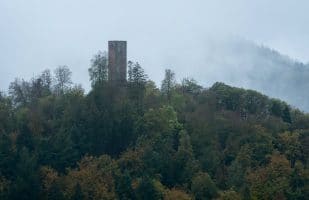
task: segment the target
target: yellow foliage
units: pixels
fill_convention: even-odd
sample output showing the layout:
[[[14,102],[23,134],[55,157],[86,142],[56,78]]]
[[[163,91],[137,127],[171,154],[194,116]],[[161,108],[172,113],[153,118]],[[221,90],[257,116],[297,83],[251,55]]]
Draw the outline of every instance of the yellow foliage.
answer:
[[[49,167],[41,167],[41,176],[43,184],[44,191],[47,193],[51,192],[51,188],[56,184],[60,186],[61,191],[66,199],[71,199],[75,195],[76,191],[76,186],[79,185],[82,194],[85,199],[102,199],[111,200],[116,198],[114,190],[114,180],[112,174],[115,169],[115,162],[109,156],[103,155],[97,158],[95,157],[86,156],[78,163],[78,168],[74,169],[69,169],[66,175],[59,176],[56,171]]]
[[[40,172],[41,170],[41,177],[44,191],[49,191],[52,186],[55,182],[59,180],[59,178],[58,174],[55,170],[50,167],[46,166],[42,166]]]
[[[114,161],[110,157],[103,155],[98,158],[92,157],[84,157],[79,164],[78,169],[69,170],[67,176],[64,177],[63,180],[65,184],[65,189],[64,193],[65,197],[70,198],[74,195],[76,185],[79,184],[85,199],[114,199],[116,198],[114,190],[114,181],[112,175],[113,170],[115,165]]]
[[[289,178],[291,174],[292,170],[290,167],[289,161],[283,155],[277,154],[272,154],[271,161],[266,167],[260,168],[252,172],[247,176],[248,180],[251,184],[251,192],[252,198],[263,199],[273,199],[278,197],[284,196],[284,191],[287,191],[289,184]]]
[[[143,162],[142,157],[144,153],[142,149],[138,149],[136,150],[128,150],[124,153],[121,156],[118,160],[117,162],[120,169],[121,170],[125,170],[129,172],[131,176],[138,175],[140,172],[145,170],[145,165]]]
[[[188,195],[188,194],[181,190],[180,189],[172,188],[171,190],[167,190],[164,195],[164,200],[192,200],[192,197]]]
[[[233,189],[221,192],[219,198],[216,200],[240,200],[242,199],[240,194],[239,194],[233,190],[231,190]]]

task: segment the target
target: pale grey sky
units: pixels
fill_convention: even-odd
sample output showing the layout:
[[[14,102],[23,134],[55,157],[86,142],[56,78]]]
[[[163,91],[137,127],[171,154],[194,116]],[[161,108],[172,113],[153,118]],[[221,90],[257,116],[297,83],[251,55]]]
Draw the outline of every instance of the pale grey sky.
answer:
[[[230,38],[235,36],[268,46],[305,63],[309,62],[309,0],[303,0],[207,0],[157,0],[153,1],[141,0],[48,0],[0,0],[0,90],[6,90],[10,82],[16,77],[28,79],[47,68],[53,69],[60,65],[68,65],[73,72],[73,81],[82,84],[85,88],[89,88],[88,74],[89,60],[99,50],[106,50],[108,40],[128,40],[128,59],[139,61],[146,70],[150,78],[158,82],[162,79],[165,67],[174,69],[179,76],[193,76],[199,72],[190,70],[199,70],[205,53],[203,50],[205,46],[210,45],[212,39]],[[188,70],[183,70],[186,66],[179,67],[185,56]]]

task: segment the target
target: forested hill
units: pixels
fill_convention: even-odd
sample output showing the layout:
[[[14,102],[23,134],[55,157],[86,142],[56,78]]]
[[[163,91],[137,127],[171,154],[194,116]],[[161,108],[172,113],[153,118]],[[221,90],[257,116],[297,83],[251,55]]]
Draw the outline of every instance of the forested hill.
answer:
[[[58,199],[179,199],[306,199],[309,195],[308,183],[309,133],[309,116],[276,99],[271,99],[255,91],[231,87],[222,83],[216,83],[208,89],[203,88],[193,80],[185,79],[180,83],[176,83],[174,72],[167,70],[160,90],[155,86],[154,82],[149,81],[140,64],[129,62],[128,82],[122,86],[107,82],[104,57],[97,54],[89,71],[93,89],[86,95],[80,86],[73,86],[70,80],[71,72],[66,66],[58,67],[53,76],[48,70],[28,81],[16,80],[11,84],[9,94],[0,96],[0,199]]]
[[[216,81],[224,82],[230,85],[253,89],[262,92],[271,97],[279,98],[300,109],[309,112],[309,83],[309,64],[296,60],[285,55],[278,51],[265,46],[258,45],[253,42],[239,38],[216,39],[211,37],[207,42],[192,45],[188,44],[189,48],[182,47],[183,52],[175,51],[173,65],[180,69],[181,76],[189,74],[199,80],[203,85],[212,83]],[[196,49],[198,45],[198,52]],[[189,69],[187,66],[191,66]]]

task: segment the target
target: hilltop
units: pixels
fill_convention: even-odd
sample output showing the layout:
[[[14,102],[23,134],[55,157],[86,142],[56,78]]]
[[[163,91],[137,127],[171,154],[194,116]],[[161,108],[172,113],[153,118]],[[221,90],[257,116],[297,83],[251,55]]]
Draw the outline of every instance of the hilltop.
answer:
[[[280,100],[270,98],[258,92],[229,86],[219,82],[206,89],[191,79],[185,79],[180,83],[175,82],[175,74],[167,69],[160,89],[148,78],[142,67],[137,63],[129,62],[128,80],[125,84],[116,85],[107,81],[104,70],[94,70],[107,65],[96,65],[94,60],[90,72],[93,89],[86,95],[80,86],[74,86],[70,80],[71,72],[67,66],[58,67],[54,76],[47,70],[29,81],[17,79],[11,84],[9,95],[1,95],[0,100],[0,199],[230,199],[305,199],[308,194],[308,164],[309,116]]]

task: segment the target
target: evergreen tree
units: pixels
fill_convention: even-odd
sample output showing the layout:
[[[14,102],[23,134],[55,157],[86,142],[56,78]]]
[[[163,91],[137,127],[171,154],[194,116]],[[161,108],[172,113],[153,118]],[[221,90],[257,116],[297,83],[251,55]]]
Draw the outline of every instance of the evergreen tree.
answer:
[[[165,95],[169,103],[171,102],[172,92],[176,85],[175,74],[172,70],[168,69],[166,69],[165,72],[165,76],[162,82],[161,87],[162,94]]]

